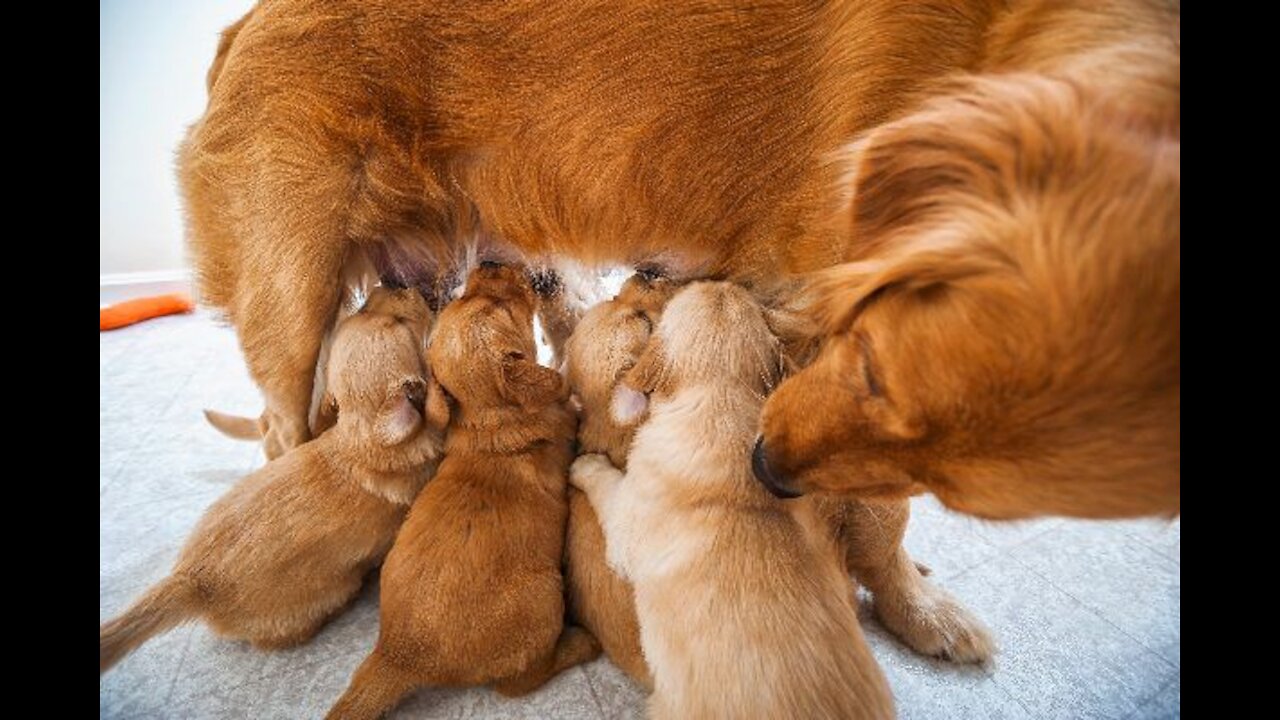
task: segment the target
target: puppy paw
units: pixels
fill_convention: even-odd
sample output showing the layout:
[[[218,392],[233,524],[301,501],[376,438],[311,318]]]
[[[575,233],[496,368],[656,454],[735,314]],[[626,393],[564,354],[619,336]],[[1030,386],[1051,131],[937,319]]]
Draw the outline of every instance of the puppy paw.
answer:
[[[911,593],[903,594],[892,593],[876,595],[874,599],[875,614],[882,624],[916,652],[960,663],[989,664],[997,650],[990,632],[980,620],[944,590],[921,578]]]
[[[606,455],[593,453],[579,456],[572,464],[569,478],[572,485],[582,491],[589,493],[592,487],[618,471],[616,470]]]

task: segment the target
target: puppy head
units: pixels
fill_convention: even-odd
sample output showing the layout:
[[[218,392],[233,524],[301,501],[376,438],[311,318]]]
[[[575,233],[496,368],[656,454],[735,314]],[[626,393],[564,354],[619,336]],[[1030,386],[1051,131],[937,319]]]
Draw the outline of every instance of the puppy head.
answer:
[[[366,428],[375,442],[386,447],[398,445],[416,434],[422,426],[427,385],[427,374],[423,356],[425,337],[432,315],[422,297],[414,290],[386,290],[374,289],[361,311],[343,321],[336,331],[330,353],[327,383],[330,399],[340,411],[341,423],[356,423]]]
[[[650,395],[671,395],[685,387],[731,384],[742,386],[762,395],[767,394],[779,380],[782,369],[781,349],[766,320],[765,311],[744,288],[728,282],[700,281],[685,286],[674,294],[662,312],[662,316],[634,367],[625,374],[612,399],[613,420],[625,425],[634,424],[646,413]]]
[[[517,267],[487,263],[474,270],[468,279],[464,294],[441,311],[428,348],[428,359],[434,378],[428,405],[428,416],[438,419],[448,419],[451,402],[476,410],[515,405],[532,410],[556,401],[563,395],[563,382],[555,371],[537,364],[532,320],[535,307],[535,297],[525,273]]]
[[[628,279],[614,299],[596,305],[584,314],[566,344],[566,376],[581,411],[579,438],[585,451],[607,453],[616,466],[623,467],[633,428],[615,423],[609,408],[614,390],[623,374],[634,365],[649,339],[653,328],[660,319],[662,310],[675,288],[670,280],[636,274]]]
[[[1094,518],[1179,511],[1179,428],[1180,168],[1178,140],[1135,130],[1123,115],[1089,103],[1074,85],[1042,78],[982,80],[875,132],[854,151],[849,231],[867,251],[862,259],[818,274],[813,283],[817,319],[826,336],[814,363],[783,383],[766,404],[754,465],[759,479],[781,496],[819,490],[865,496],[901,497],[927,488],[953,509],[995,519],[1050,513]]]
[[[425,349],[425,339],[430,329],[434,316],[426,300],[419,291],[411,288],[394,289],[386,286],[372,288],[361,311],[367,314],[391,317],[416,329],[420,333]]]

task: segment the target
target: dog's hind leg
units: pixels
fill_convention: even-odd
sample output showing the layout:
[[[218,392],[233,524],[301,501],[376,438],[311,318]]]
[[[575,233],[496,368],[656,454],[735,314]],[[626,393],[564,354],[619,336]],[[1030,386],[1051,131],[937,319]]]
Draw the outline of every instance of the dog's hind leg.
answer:
[[[246,245],[253,258],[242,264],[237,303],[238,334],[249,372],[264,394],[266,429],[264,444],[268,458],[274,458],[311,438],[308,421],[314,378],[322,340],[337,310],[340,293],[339,281],[344,239],[330,228],[314,227],[302,231],[310,236],[310,242],[290,242],[295,239],[274,233]]]

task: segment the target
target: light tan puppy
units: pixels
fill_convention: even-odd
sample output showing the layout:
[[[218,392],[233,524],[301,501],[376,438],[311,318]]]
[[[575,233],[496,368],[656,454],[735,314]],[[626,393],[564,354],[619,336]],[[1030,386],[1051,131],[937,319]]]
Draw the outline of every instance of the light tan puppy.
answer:
[[[961,662],[987,662],[995,653],[994,641],[983,624],[946,592],[926,579],[902,545],[909,514],[909,501],[869,502],[817,495],[795,502],[815,504],[815,512],[837,540],[838,557],[850,573],[873,594],[875,614],[884,626],[917,652]],[[635,363],[675,286],[670,281],[639,273],[626,282],[615,299],[595,306],[585,314],[567,343],[565,372],[579,410],[579,453],[605,453],[614,466],[624,471],[635,426],[617,423],[608,407],[619,380]],[[571,487],[569,528],[566,539],[566,578],[570,615],[594,634],[613,663],[646,688],[652,690],[652,679],[641,648],[632,586],[606,566],[604,537],[596,515],[585,495]],[[771,328],[779,319],[770,317]]]
[[[746,291],[729,283],[697,282],[674,295],[637,365],[629,372],[612,405],[620,422],[648,413],[633,442],[625,477],[602,455],[584,455],[573,464],[572,483],[586,492],[603,522],[610,564],[634,584],[644,652],[655,679],[650,712],[655,718],[845,718],[892,717],[893,698],[859,628],[845,571],[837,561],[834,543],[809,505],[789,506],[772,497],[752,476],[749,460],[760,405],[780,375],[780,351],[761,310]]]
[[[379,300],[340,324],[332,347],[328,384],[341,411],[337,425],[323,436],[244,478],[205,513],[185,546],[170,576],[148,591],[123,614],[100,627],[100,671],[104,671],[149,638],[187,620],[202,618],[218,633],[266,648],[287,647],[307,640],[360,590],[365,574],[382,560],[415,496],[431,474],[442,445],[440,430],[423,421],[427,374],[423,359],[424,331],[430,312],[414,291],[402,291],[413,312],[386,312]]]
[[[624,470],[635,426],[619,424],[609,414],[610,397],[623,374],[635,364],[673,291],[673,283],[662,278],[637,274],[625,282],[616,298],[592,307],[581,319],[567,342],[565,372],[579,409],[579,452],[605,454],[615,466]],[[565,551],[567,598],[571,615],[595,636],[611,661],[647,689],[652,689],[652,678],[642,652],[632,584],[618,576],[606,563],[606,543],[598,518],[585,494],[575,488],[569,489],[569,521]]]
[[[561,565],[567,508],[565,493],[575,427],[560,374],[537,364],[532,322],[535,299],[524,273],[511,267],[483,264],[470,275],[465,294],[442,311],[427,353],[433,376],[426,410],[433,423],[447,422],[445,456],[430,486],[416,499],[381,573],[381,626],[377,646],[356,672],[347,690],[330,712],[329,718],[375,718],[419,686],[468,686],[493,683],[501,693],[517,694],[530,690],[560,669],[596,657],[600,648],[578,627],[563,633],[564,599]]]

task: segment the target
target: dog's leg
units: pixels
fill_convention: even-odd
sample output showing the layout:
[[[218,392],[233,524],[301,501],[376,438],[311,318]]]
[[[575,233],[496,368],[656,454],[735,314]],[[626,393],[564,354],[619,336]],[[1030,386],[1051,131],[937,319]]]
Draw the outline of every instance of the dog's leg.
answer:
[[[910,647],[922,654],[942,657],[958,662],[986,663],[995,653],[995,645],[988,629],[977,618],[946,592],[926,579],[902,546],[909,515],[909,500],[882,503],[850,502],[844,506],[844,520],[841,532],[848,569],[872,593],[876,616],[884,626]]]
[[[259,237],[245,239],[241,246],[245,256],[238,279],[235,318],[239,339],[250,374],[264,394],[266,426],[264,448],[270,460],[312,438],[308,422],[314,379],[322,341],[337,312],[341,293],[341,272],[346,240],[341,218],[333,217],[333,201],[295,198],[286,206],[272,208]]]
[[[601,653],[600,645],[588,631],[578,626],[567,625],[558,639],[551,653],[533,663],[527,670],[516,676],[494,683],[494,690],[505,696],[512,697],[524,695],[537,689],[566,669],[595,659]]]
[[[626,550],[632,545],[631,536],[632,521],[628,504],[620,501],[620,491],[624,476],[603,454],[589,454],[578,457],[571,467],[570,480],[573,485],[586,494],[598,518],[605,537],[606,555],[609,565],[622,579],[629,579],[629,563]]]

